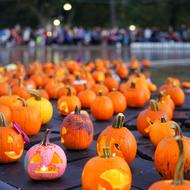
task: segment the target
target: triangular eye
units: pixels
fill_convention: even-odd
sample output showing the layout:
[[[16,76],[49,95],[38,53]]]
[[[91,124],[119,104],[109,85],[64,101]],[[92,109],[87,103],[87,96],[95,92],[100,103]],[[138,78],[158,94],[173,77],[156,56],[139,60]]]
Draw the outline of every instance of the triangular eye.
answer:
[[[13,137],[12,136],[8,136],[8,138],[7,142],[9,143],[13,143],[14,141]]]
[[[33,163],[41,163],[42,161],[41,157],[40,157],[39,153],[35,153],[37,154],[33,155],[32,159],[30,161],[31,165]]]
[[[51,161],[51,164],[62,164],[62,160],[61,159],[57,153],[54,153],[53,157]]]

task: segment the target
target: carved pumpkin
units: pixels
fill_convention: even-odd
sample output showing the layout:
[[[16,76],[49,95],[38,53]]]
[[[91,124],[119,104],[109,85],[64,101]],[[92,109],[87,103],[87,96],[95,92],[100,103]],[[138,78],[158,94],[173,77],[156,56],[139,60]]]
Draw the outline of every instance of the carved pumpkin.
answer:
[[[163,139],[167,137],[171,137],[175,135],[175,131],[174,130],[170,128],[170,126],[172,123],[172,121],[168,121],[163,117],[159,120],[160,119],[156,120],[152,123],[148,120],[150,119],[148,117],[147,119],[149,123],[149,127],[148,127],[144,130],[147,131],[149,134],[150,141],[156,146],[157,146],[159,142]]]
[[[82,174],[82,189],[88,190],[87,189],[93,190],[102,189],[100,190],[107,189],[105,190],[117,189],[130,190],[131,186],[132,178],[131,172],[129,167],[125,160],[117,156],[112,156],[110,153],[109,148],[104,148],[103,151],[103,155],[99,157],[94,157],[89,160],[85,165]]]
[[[189,190],[190,188],[190,181],[184,180],[184,174],[185,156],[184,143],[181,135],[178,135],[174,140],[176,141],[175,145],[178,149],[178,153],[177,160],[175,165],[175,169],[174,176],[173,180],[164,180],[156,182],[152,185],[150,187],[148,190]]]
[[[146,109],[145,110],[140,112],[137,118],[137,128],[138,130],[143,136],[148,137],[149,135],[150,134],[146,131],[145,130],[149,125],[149,121],[148,123],[147,118],[150,118],[150,121],[153,122],[157,119],[160,119],[161,117],[165,117],[167,120],[168,118],[165,112],[163,112],[158,109],[158,105],[156,101],[155,100],[151,100],[150,103],[150,107]]]
[[[68,88],[68,92],[66,96],[63,96],[59,98],[57,104],[57,108],[62,115],[67,115],[72,112],[74,111],[76,106],[80,109],[81,108],[81,104],[80,99],[76,96],[71,94],[71,92],[70,88]]]
[[[122,112],[124,112],[125,111],[127,107],[127,103],[125,97],[121,92],[117,91],[116,92],[113,88],[112,92],[109,93],[108,96],[111,100],[114,108],[114,113],[116,114]]]
[[[179,153],[178,146],[176,142],[176,138],[179,138],[179,135],[182,140],[184,148],[184,161],[185,159],[184,168],[184,174],[189,173],[190,171],[190,139],[184,136],[182,136],[182,133],[180,127],[177,123],[173,122],[173,124],[169,126],[174,129],[175,129],[176,133],[175,132],[175,137],[171,137],[165,138],[157,145],[154,156],[154,160],[155,166],[158,172],[167,179],[170,179],[174,177],[175,169],[179,155]]]
[[[71,149],[78,150],[87,149],[90,145],[92,143],[94,131],[93,126],[93,124],[88,116],[85,114],[80,113],[80,111],[77,106],[74,114],[70,114],[65,117],[63,123],[62,122],[61,137],[61,141],[66,148]]]
[[[166,112],[167,115],[169,120],[171,120],[173,117],[173,111],[171,107],[169,106],[168,105],[164,100],[162,101],[158,101],[158,109],[161,111]]]
[[[144,106],[149,98],[149,95],[146,90],[142,87],[136,87],[136,83],[135,82],[131,82],[130,88],[127,89],[124,94],[125,96],[128,107],[144,107]]]
[[[107,95],[109,91],[108,89],[104,84],[98,83],[99,84],[95,84],[92,88],[92,90],[96,93],[94,94],[98,95],[99,91],[103,91],[102,92],[103,95]]]
[[[96,96],[95,92],[93,90],[89,89],[86,88],[86,89],[80,92],[79,91],[78,98],[79,98],[81,102],[82,108],[90,108],[91,105],[94,100],[95,100]]]
[[[6,120],[5,116],[1,113],[0,114],[0,163],[7,163],[14,162],[17,160],[19,160],[23,153],[24,147],[24,143],[22,135],[17,132],[12,126],[12,124],[9,124]]]
[[[94,101],[92,102],[91,107],[91,112],[93,116],[96,120],[108,120],[112,118],[114,112],[114,108],[112,102],[108,97],[103,95],[101,91],[100,91],[98,95]]]
[[[12,113],[12,117],[13,121],[14,121],[19,124],[20,128],[28,135],[36,135],[40,131],[41,125],[41,117],[40,112],[37,107],[32,106],[28,106],[24,99],[20,98],[19,99],[23,104],[22,106],[18,106],[14,107]]]
[[[28,99],[27,102],[29,106],[33,106],[37,108],[40,112],[42,124],[44,124],[48,123],[51,119],[53,115],[53,107],[50,101],[40,96],[38,92],[34,90],[31,90],[30,92],[34,97]]]
[[[34,145],[34,146],[29,149],[26,155],[25,160],[25,167],[26,171],[29,176],[30,177],[35,180],[54,180],[60,177],[64,174],[67,164],[67,162],[65,154],[63,150],[57,145],[49,142],[49,135],[50,131],[49,128],[46,132],[41,144]]]
[[[99,136],[96,144],[96,148],[98,155],[102,155],[103,153],[103,147],[108,146],[109,146],[110,150],[111,153],[115,155],[125,159],[129,164],[133,161],[136,155],[137,149],[137,145],[135,137],[133,135],[127,128],[123,127],[125,116],[121,113],[119,113],[116,117],[112,125],[113,126],[108,126],[107,128],[103,130]]]

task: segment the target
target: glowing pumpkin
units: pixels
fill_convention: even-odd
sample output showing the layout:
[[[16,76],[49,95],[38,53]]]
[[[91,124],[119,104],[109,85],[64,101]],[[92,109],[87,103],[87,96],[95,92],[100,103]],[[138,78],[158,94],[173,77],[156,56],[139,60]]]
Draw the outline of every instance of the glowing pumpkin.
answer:
[[[104,154],[100,157],[94,157],[88,161],[84,167],[82,175],[82,188],[86,190],[90,189],[91,190],[102,190],[109,189],[109,190],[113,189],[117,189],[130,190],[132,178],[130,169],[128,165],[125,161],[125,160],[121,158],[116,156],[112,156],[109,151],[109,148],[104,148],[103,150]]]
[[[65,154],[63,150],[57,145],[49,142],[49,135],[50,131],[48,128],[47,130],[41,144],[34,145],[34,146],[29,149],[26,155],[25,160],[25,167],[26,171],[29,176],[30,177],[35,180],[52,180],[56,179],[60,177],[64,174],[67,164],[67,162]]]

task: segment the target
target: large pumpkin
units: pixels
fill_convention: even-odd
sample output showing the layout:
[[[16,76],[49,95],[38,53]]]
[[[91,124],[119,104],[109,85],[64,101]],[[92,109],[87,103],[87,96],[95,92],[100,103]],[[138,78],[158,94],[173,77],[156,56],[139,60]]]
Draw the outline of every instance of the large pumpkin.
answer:
[[[93,124],[88,116],[85,114],[80,113],[80,111],[77,106],[74,114],[70,114],[65,117],[63,123],[62,122],[61,137],[61,141],[66,148],[70,149],[74,149],[79,150],[88,148],[92,142],[94,133]]]
[[[51,119],[53,115],[53,107],[50,101],[40,96],[38,92],[34,90],[30,91],[31,93],[34,97],[28,99],[27,102],[29,106],[33,106],[37,108],[40,112],[42,124],[44,124],[48,123]]]
[[[20,159],[23,153],[24,147],[24,143],[22,135],[17,132],[10,123],[7,122],[5,117],[1,112],[0,114],[0,163],[7,163],[14,162]]]
[[[103,130],[99,136],[96,144],[96,148],[98,155],[102,155],[103,153],[103,147],[108,146],[109,146],[111,153],[121,157],[125,159],[128,162],[126,163],[131,163],[134,159],[136,155],[137,149],[137,145],[136,140],[133,134],[125,127],[123,127],[124,123],[125,116],[121,113],[119,113],[116,117],[112,125],[113,126],[108,126],[107,128]]]
[[[57,145],[49,142],[49,136],[50,130],[48,129],[45,134],[43,139],[41,143],[33,146],[28,151],[25,158],[25,168],[27,173],[32,179],[37,180],[52,180],[56,179],[60,177],[64,174],[67,164],[67,162],[65,154],[63,150]]]
[[[108,97],[103,95],[101,91],[100,90],[99,94],[93,102],[92,101],[91,108],[91,112],[93,116],[96,120],[108,120],[112,118],[114,112],[114,108],[112,102]]]
[[[177,157],[177,161],[174,167],[175,167],[175,170],[173,180],[164,180],[156,182],[152,185],[150,187],[148,190],[189,190],[190,188],[190,181],[184,180],[184,173],[185,157],[184,144],[181,135],[177,135],[175,141],[176,141],[176,145],[178,149],[178,153],[179,152]],[[169,160],[168,165],[170,165],[170,161]],[[172,159],[172,154],[170,158]],[[170,150],[171,152],[173,151],[171,150]],[[166,172],[168,170],[167,168]],[[167,157],[166,158],[167,160]]]
[[[178,145],[176,141],[176,138],[181,138],[183,143],[184,151],[184,161],[185,159],[184,168],[184,174],[188,174],[189,176],[190,170],[190,140],[188,137],[182,136],[182,133],[180,127],[177,123],[172,123],[174,124],[170,126],[176,131],[176,135],[175,137],[171,137],[165,138],[158,144],[155,151],[154,158],[155,166],[158,172],[167,179],[170,179],[174,177],[175,169],[179,155]]]
[[[149,122],[147,121],[148,117],[152,123],[153,122],[156,120],[162,118],[160,117],[165,117],[167,120],[168,118],[165,112],[160,111],[158,108],[158,106],[157,101],[153,100],[151,100],[150,103],[150,107],[140,112],[137,118],[137,128],[140,133],[144,136],[147,137],[149,136],[149,132],[145,130],[149,125]]]
[[[131,186],[132,178],[131,172],[129,167],[125,160],[117,156],[112,156],[109,151],[109,148],[104,148],[103,150],[104,154],[98,157],[94,157],[89,160],[84,167],[82,174],[82,189],[87,190],[93,190],[102,189],[100,190],[107,189],[105,190],[117,189],[130,190]]]
[[[114,113],[116,114],[122,112],[124,112],[125,111],[127,107],[127,103],[124,95],[120,92],[113,89],[112,88],[112,92],[109,93],[108,96],[111,100],[114,108]]]
[[[12,117],[13,121],[17,122],[22,130],[28,135],[36,135],[40,131],[41,125],[41,117],[39,109],[34,106],[28,106],[24,99],[19,98],[20,100],[23,104],[22,106],[18,106],[14,107],[12,113]]]
[[[68,92],[66,96],[63,96],[59,98],[57,104],[57,108],[62,115],[67,115],[72,112],[74,111],[76,106],[80,109],[81,108],[81,104],[80,99],[76,96],[71,94],[71,91],[69,87],[68,88]]]

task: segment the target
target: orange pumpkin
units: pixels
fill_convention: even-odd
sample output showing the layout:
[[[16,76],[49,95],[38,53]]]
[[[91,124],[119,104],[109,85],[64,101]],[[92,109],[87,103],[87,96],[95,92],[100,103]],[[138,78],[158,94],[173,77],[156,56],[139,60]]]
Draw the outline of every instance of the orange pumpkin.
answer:
[[[81,104],[80,99],[76,96],[71,94],[71,91],[69,87],[68,88],[68,92],[66,96],[63,96],[59,98],[57,104],[57,108],[60,112],[63,115],[67,115],[75,110],[75,108],[77,105],[80,110],[81,108]]]
[[[24,148],[24,143],[22,135],[17,132],[12,126],[12,124],[9,124],[6,120],[5,116],[1,113],[0,114],[0,146],[1,144],[0,153],[0,163],[9,163],[14,162],[19,159],[22,156]]]
[[[66,148],[71,149],[78,150],[82,150],[88,148],[92,142],[94,133],[93,124],[90,119],[86,114],[82,114],[78,108],[78,107],[75,108],[75,112],[74,114],[70,114],[65,117],[63,123],[62,122],[61,137],[61,141]]]
[[[148,127],[144,130],[147,131],[149,134],[150,141],[156,146],[157,146],[159,142],[163,139],[167,137],[171,137],[175,135],[175,131],[174,130],[170,128],[170,124],[171,126],[173,122],[171,121],[167,121],[163,116],[159,121],[159,119],[154,121],[154,123],[151,123],[149,120],[149,118],[147,118],[148,122],[150,122]]]
[[[96,96],[95,92],[93,90],[89,89],[86,89],[84,90],[80,92],[79,91],[78,98],[79,98],[81,102],[82,108],[90,108],[91,105],[94,100],[95,100]]]
[[[104,189],[108,190],[117,189],[130,190],[131,187],[132,177],[130,169],[126,161],[123,159],[117,156],[112,156],[111,152],[110,154],[109,147],[108,149],[107,147],[103,149],[103,155],[91,158],[85,165],[82,174],[82,189],[87,190],[91,190]]]
[[[71,94],[74,95],[78,94],[77,93],[74,87],[69,85],[67,85],[59,89],[58,94],[59,99],[61,96],[66,96],[68,92],[68,87],[71,91]]]
[[[182,136],[182,133],[179,125],[178,124],[173,122],[173,124],[169,126],[174,129],[175,129],[176,133],[175,132],[175,137],[171,137],[165,138],[157,145],[154,156],[154,160],[155,166],[158,172],[164,176],[164,178],[169,179],[174,178],[175,168],[177,161],[179,157],[178,142],[177,144],[176,139],[182,139],[179,141],[183,141],[180,143],[184,148],[184,162],[185,160],[184,167],[184,174],[187,173],[189,173],[190,169],[190,140],[188,137]]]
[[[108,120],[112,118],[114,112],[114,108],[111,100],[106,95],[105,97],[101,91],[100,91],[98,95],[94,101],[92,102],[91,107],[91,112],[93,116],[96,120]]]
[[[110,92],[112,89],[116,89],[117,90],[119,86],[119,85],[118,81],[114,78],[110,76],[107,76],[105,79],[104,83],[107,87],[109,90]]]
[[[146,131],[145,130],[149,125],[149,121],[148,123],[147,118],[149,118],[151,122],[154,122],[156,120],[162,118],[160,117],[165,117],[167,120],[168,118],[165,112],[163,112],[158,109],[158,105],[156,101],[155,100],[151,100],[150,103],[150,107],[140,112],[137,118],[137,128],[138,130],[143,136],[148,137],[149,135],[150,134]]]
[[[41,87],[45,86],[46,82],[46,76],[45,75],[40,73],[37,73],[33,75],[29,78],[34,81],[37,87]]]
[[[116,69],[116,73],[118,74],[121,79],[124,79],[128,77],[129,71],[127,66],[123,64],[119,64]]]
[[[125,111],[127,107],[127,103],[125,97],[121,92],[115,90],[111,90],[113,91],[109,93],[108,96],[111,100],[114,108],[114,113],[116,114],[122,112],[124,112]]]
[[[105,80],[105,76],[104,72],[100,71],[94,71],[92,74],[93,77],[96,82],[101,82]]]
[[[133,161],[136,155],[137,149],[137,145],[136,140],[133,134],[125,127],[123,127],[124,123],[125,116],[121,113],[119,113],[113,122],[112,126],[108,126],[107,128],[102,131],[98,138],[96,145],[96,149],[99,156],[101,156],[103,153],[103,147],[108,146],[110,149],[111,153],[115,155],[125,159],[129,165],[132,161]]]
[[[178,154],[176,163],[174,167],[175,168],[173,180],[164,180],[156,182],[152,185],[150,186],[148,190],[189,190],[190,188],[190,181],[184,180],[184,165],[186,164],[185,161],[185,149],[183,140],[181,135],[178,135],[176,139],[173,141],[177,141],[175,143],[175,147],[178,148]],[[168,160],[168,167],[170,167],[170,160]],[[171,155],[169,156],[171,159],[172,161],[172,157]],[[171,153],[172,152],[174,151],[170,149]],[[162,159],[167,159],[167,157],[166,157]],[[168,169],[167,167],[167,169],[166,172]],[[175,156],[176,158],[176,155]]]
[[[23,105],[14,107],[12,113],[12,117],[13,121],[17,122],[22,130],[28,135],[36,135],[40,130],[42,121],[41,120],[40,113],[38,109],[36,107],[32,106],[28,106],[24,99],[20,98],[18,99],[23,103],[21,104]]]
[[[49,96],[46,90],[44,89],[38,89],[38,92],[40,96],[48,100],[49,100]]]
[[[0,96],[8,95],[9,91],[9,87],[10,88],[8,83],[6,82],[1,82],[0,85]]]
[[[160,110],[166,113],[168,117],[168,118],[170,121],[173,117],[173,112],[172,108],[165,103],[165,101],[158,101],[158,106],[159,110]]]

